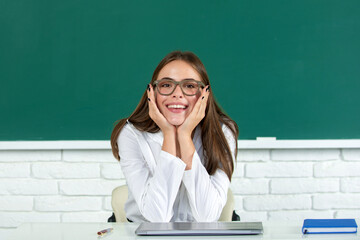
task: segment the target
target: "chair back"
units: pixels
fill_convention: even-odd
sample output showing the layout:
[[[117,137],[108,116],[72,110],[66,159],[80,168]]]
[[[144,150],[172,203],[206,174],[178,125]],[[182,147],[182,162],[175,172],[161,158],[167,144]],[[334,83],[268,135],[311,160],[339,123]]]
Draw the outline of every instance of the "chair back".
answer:
[[[111,202],[114,213],[115,214],[116,222],[127,222],[126,214],[125,211],[124,207],[128,197],[128,189],[127,185],[123,185],[114,189],[112,193],[112,198]],[[232,221],[232,217],[234,208],[234,197],[232,192],[230,188],[229,188],[227,196],[227,201],[222,211],[219,221]]]
[[[232,219],[234,208],[234,197],[232,192],[230,188],[228,190],[227,197],[227,201],[224,207],[223,208],[222,212],[218,221],[232,221]]]
[[[128,189],[127,185],[123,185],[116,188],[112,191],[112,198],[111,203],[115,216],[116,222],[127,222],[126,214],[125,211],[124,207],[128,197]]]

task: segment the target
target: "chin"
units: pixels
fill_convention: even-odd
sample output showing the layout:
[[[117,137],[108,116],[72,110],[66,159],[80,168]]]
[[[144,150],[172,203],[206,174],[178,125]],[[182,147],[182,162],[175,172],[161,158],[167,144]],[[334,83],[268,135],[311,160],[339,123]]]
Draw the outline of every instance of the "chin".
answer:
[[[168,122],[173,125],[175,126],[179,126],[183,123],[185,119],[169,119]]]

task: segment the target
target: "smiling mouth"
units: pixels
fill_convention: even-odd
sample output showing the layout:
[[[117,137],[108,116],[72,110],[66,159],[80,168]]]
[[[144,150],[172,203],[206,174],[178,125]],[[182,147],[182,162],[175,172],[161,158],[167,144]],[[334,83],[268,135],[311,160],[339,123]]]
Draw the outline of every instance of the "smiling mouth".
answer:
[[[186,109],[187,107],[188,106],[180,105],[167,105],[167,108],[172,109]]]

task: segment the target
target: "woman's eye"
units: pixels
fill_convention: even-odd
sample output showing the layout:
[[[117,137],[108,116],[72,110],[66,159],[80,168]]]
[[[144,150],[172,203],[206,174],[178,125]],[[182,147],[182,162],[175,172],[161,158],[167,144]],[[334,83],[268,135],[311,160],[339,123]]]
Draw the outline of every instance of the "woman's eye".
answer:
[[[185,87],[186,88],[192,89],[196,87],[192,84],[186,84]]]
[[[165,88],[169,88],[172,86],[168,83],[164,83],[160,85],[162,86],[160,87]]]

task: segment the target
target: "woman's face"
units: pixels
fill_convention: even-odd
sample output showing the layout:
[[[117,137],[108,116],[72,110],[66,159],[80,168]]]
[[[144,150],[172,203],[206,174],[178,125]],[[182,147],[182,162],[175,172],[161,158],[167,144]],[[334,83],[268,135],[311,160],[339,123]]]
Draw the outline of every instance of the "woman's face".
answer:
[[[177,85],[174,91],[171,95],[167,96],[161,95],[156,90],[156,102],[159,109],[169,123],[175,126],[178,126],[182,124],[191,112],[201,94],[200,91],[195,96],[190,96],[184,95],[179,85]],[[190,65],[184,61],[180,60],[175,60],[165,65],[160,71],[157,80],[165,78],[170,78],[176,81],[180,81],[184,79],[193,79],[201,82],[201,78],[198,72]]]

